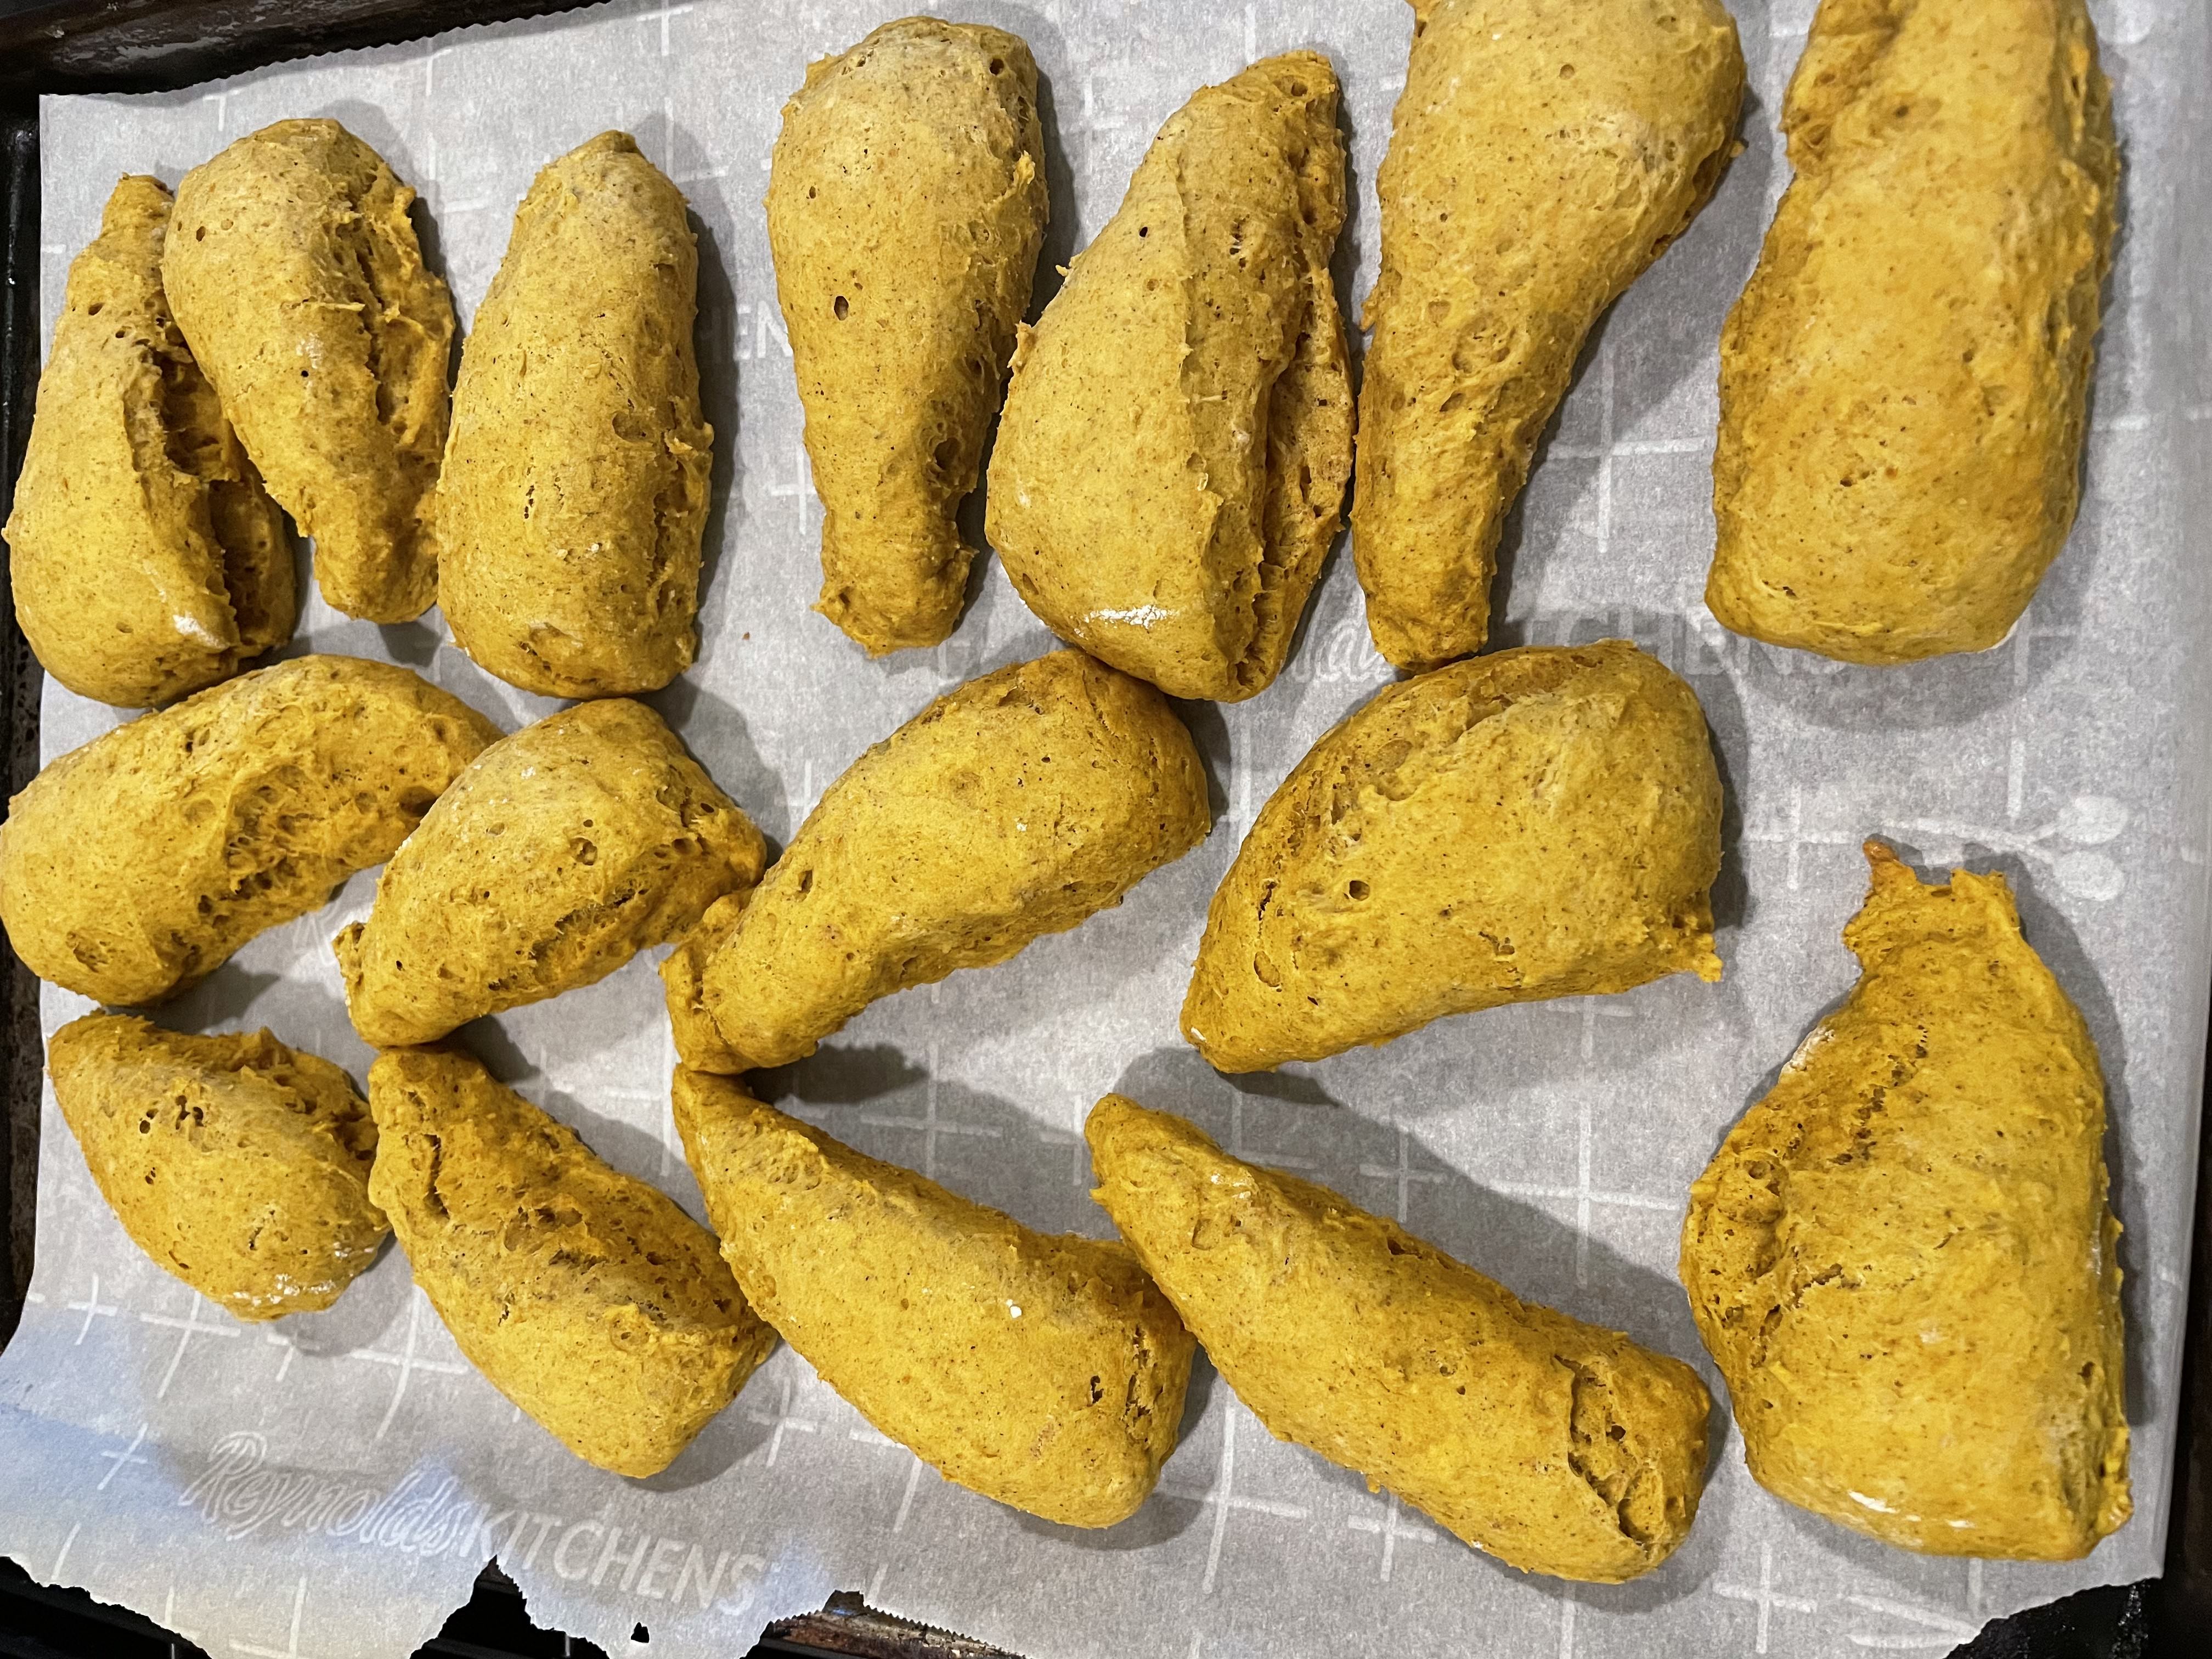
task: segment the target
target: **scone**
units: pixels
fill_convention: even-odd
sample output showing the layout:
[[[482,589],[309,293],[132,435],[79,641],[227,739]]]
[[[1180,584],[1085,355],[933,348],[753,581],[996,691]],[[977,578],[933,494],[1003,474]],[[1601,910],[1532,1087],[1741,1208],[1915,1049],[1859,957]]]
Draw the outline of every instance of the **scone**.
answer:
[[[803,88],[787,102],[772,159],[766,203],[769,245],[805,417],[805,444],[823,507],[821,612],[873,654],[941,642],[957,624],[974,550],[962,541],[954,515],[977,481],[984,440],[999,404],[1018,325],[1026,309],[1048,213],[1036,65],[1024,41],[999,29],[912,16],[883,25],[845,53],[810,64]]]
[[[1340,517],[1352,463],[1352,404],[1346,349],[1328,264],[1345,214],[1345,155],[1336,124],[1338,84],[1328,59],[1306,51],[1262,60],[1220,86],[1204,88],[1164,125],[1133,176],[1120,210],[1081,255],[1035,330],[1024,331],[992,459],[988,531],[1010,580],[1033,611],[1066,640],[1178,697],[1241,700],[1265,689],[1280,671]]]
[[[1887,1543],[1929,1554],[2032,1559],[2079,1559],[2130,1516],[2118,1223],[2109,1209],[2102,1082],[2096,1048],[2078,1012],[2022,934],[2003,877],[1954,872],[1948,884],[1927,886],[1881,843],[1867,843],[1873,889],[1844,934],[1863,975],[1844,1006],[1813,1030],[1768,1094],[1737,1124],[1691,1191],[1680,1269],[1700,1332],[1728,1383],[1751,1474],[1776,1495]]]
[[[1484,657],[1385,688],[1317,742],[1265,805],[1212,900],[1182,1017],[1183,1033],[1218,1069],[1242,1073],[1388,1042],[1442,1017],[1518,1001],[1617,992],[1680,971],[1717,981],[1709,890],[1720,866],[1721,787],[1700,706],[1687,684],[1624,641],[1581,647],[1529,647]]]
[[[714,1237],[658,1190],[604,1164],[571,1131],[496,1081],[475,1059],[453,1049],[414,1049],[384,1053],[370,1070],[370,1100],[380,1135],[370,1192],[387,1212],[418,1283],[466,1356],[499,1390],[585,1461],[621,1474],[644,1477],[665,1468],[733,1397],[775,1346],[775,1334],[751,1311],[718,1254]]]
[[[893,992],[1008,959],[1036,938],[1067,929],[1120,900],[1146,874],[1197,846],[1210,829],[1205,774],[1189,733],[1158,691],[1071,650],[1000,669],[950,691],[855,762],[822,797],[704,969],[704,1002],[730,1050],[750,1067],[781,1066],[804,1057],[867,1004]]]
[[[49,1041],[46,1055],[56,1100],[97,1185],[129,1236],[155,1262],[243,1321],[260,1321],[326,1308],[374,1261],[390,1228],[368,1189],[378,1135],[368,1106],[337,1065],[279,1043],[266,1029],[252,1035],[191,1036],[165,1030],[136,1017],[93,1013],[61,1027]]]
[[[447,371],[455,320],[446,284],[424,267],[409,210],[416,197],[374,150],[333,119],[283,120],[240,140],[186,174],[179,185],[161,272],[178,325],[270,494],[314,540],[314,568],[323,599],[337,611],[383,623],[410,620],[434,599],[436,551],[427,520],[448,421]]]
[[[437,498],[439,602],[457,643],[483,667],[526,690],[572,699],[659,689],[691,664],[714,434],[702,417],[694,343],[698,253],[682,194],[623,132],[604,132],[539,172],[516,216],[512,238],[464,347]]]
[[[1377,181],[1382,241],[1379,278],[1369,298],[1352,541],[1376,647],[1397,667],[1422,670],[1480,650],[1486,640],[1500,528],[1527,478],[1534,447],[1568,386],[1585,337],[1600,315],[1687,226],[1715,187],[1732,146],[1746,76],[1735,24],[1718,0],[1419,0],[1408,70]]]
[[[1237,1395],[1278,1437],[1307,1446],[1395,1493],[1467,1541],[1524,1571],[1590,1582],[1620,1583],[1658,1565],[1688,1534],[1703,1486],[1711,1399],[1691,1368],[1619,1334],[1518,1299],[1502,1285],[1321,1186],[1240,1162],[1183,1120],[1110,1094],[1094,1108],[1086,1127],[1102,1205]]]
[[[659,965],[675,1051],[681,1064],[696,1071],[732,1075],[748,1070],[748,1062],[726,1044],[705,1004],[705,966],[733,933],[754,890],[749,884],[716,899]]]
[[[612,699],[562,710],[487,748],[439,799],[384,870],[368,921],[349,925],[333,941],[353,1024],[364,1041],[380,1048],[428,1042],[471,1020],[597,981],[644,950],[687,932],[717,896],[758,881],[766,850],[760,832],[690,756],[656,712],[629,699]]]
[[[203,979],[255,934],[320,907],[349,876],[387,860],[465,766],[501,734],[487,719],[404,667],[347,657],[313,654],[247,673],[114,729],[51,763],[13,799],[0,833],[0,919],[18,956],[39,977],[111,1006],[156,1003]]]
[[[820,1131],[749,1097],[735,1080],[678,1069],[674,1085],[675,1117],[726,1260],[762,1316],[872,1424],[957,1483],[1048,1520],[1084,1527],[1107,1527],[1136,1512],[1176,1443],[1194,1342],[1125,1245],[1035,1232],[912,1171],[864,1157]]]
[[[2110,265],[2118,191],[2118,158],[2094,27],[2081,0],[1823,0],[1788,92],[1782,118],[1795,176],[1770,228],[1759,263],[1723,331],[1714,495],[1717,540],[1705,596],[1714,617],[1740,634],[1851,662],[1881,665],[1997,645],[2014,625],[2073,523],[2101,283]]]
[[[156,179],[125,177],[105,208],[100,234],[73,260],[6,529],[15,615],[43,669],[71,690],[110,704],[155,707],[231,676],[243,662],[290,637],[296,611],[292,548],[281,516],[245,455],[170,314],[159,270],[172,203]]]

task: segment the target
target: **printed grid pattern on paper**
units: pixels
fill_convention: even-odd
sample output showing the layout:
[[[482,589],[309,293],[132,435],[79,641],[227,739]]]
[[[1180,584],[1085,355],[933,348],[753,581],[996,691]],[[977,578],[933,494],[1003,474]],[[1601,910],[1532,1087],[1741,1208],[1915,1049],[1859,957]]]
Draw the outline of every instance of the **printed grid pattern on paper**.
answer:
[[[656,1653],[719,1653],[837,1588],[1030,1654],[1809,1655],[1948,1650],[1994,1613],[2157,1568],[2173,1418],[2207,969],[2205,757],[2207,580],[2186,556],[2205,517],[2212,386],[2184,275],[2209,263],[2201,177],[2212,142],[2186,70],[2204,57],[2206,20],[2182,0],[2094,4],[2128,155],[2127,225],[2101,349],[2081,524],[2021,628],[1997,650],[1886,675],[1752,645],[1703,611],[1716,337],[1787,175],[1773,125],[1810,0],[1736,5],[1753,83],[1741,155],[1702,218],[1600,326],[1508,535],[1498,644],[1630,637],[1686,676],[1705,704],[1731,793],[1718,988],[1668,980],[1623,996],[1500,1010],[1239,1087],[1199,1063],[1173,1024],[1206,898],[1268,791],[1315,737],[1385,681],[1340,546],[1283,680],[1251,703],[1192,712],[1221,789],[1212,840],[1074,933],[872,1008],[812,1060],[762,1079],[791,1110],[1040,1226],[1101,1232],[1079,1123],[1109,1088],[1193,1115],[1240,1153],[1324,1181],[1535,1297],[1705,1364],[1672,1271],[1683,1192],[1723,1133],[1851,975],[1836,934],[1863,890],[1858,842],[1882,831],[1925,866],[1960,858],[2013,876],[2033,939],[2085,1009],[2110,1073],[2130,1332],[2137,1519],[2084,1565],[2059,1568],[1919,1559],[1844,1534],[1760,1492],[1727,1433],[1696,1530],[1675,1559],[1635,1585],[1578,1588],[1504,1571],[1387,1494],[1268,1435],[1200,1361],[1183,1443],[1139,1516],[1103,1535],[1029,1520],[947,1484],[781,1351],[665,1475],[629,1483],[579,1465],[467,1367],[392,1252],[326,1313],[243,1328],[155,1268],[122,1237],[49,1101],[32,1305],[0,1368],[0,1547],[43,1577],[136,1606],[216,1653],[337,1659],[404,1652],[434,1630],[492,1554],[523,1584],[534,1615],[622,1652],[641,1622]],[[952,641],[872,665],[811,612],[819,527],[759,206],[781,102],[805,66],[904,8],[699,1],[622,5],[269,70],[189,94],[46,103],[45,319],[118,172],[178,176],[234,137],[285,115],[332,114],[379,148],[422,195],[428,245],[467,321],[534,168],[608,125],[625,127],[690,196],[702,240],[700,353],[718,465],[699,665],[653,702],[778,843],[854,756],[945,687],[1051,643],[994,567]],[[921,6],[1020,32],[1042,64],[1054,216],[1044,264],[1064,264],[1111,212],[1151,134],[1194,88],[1270,51],[1318,45],[1340,68],[1358,192],[1340,264],[1352,316],[1376,267],[1374,176],[1402,76],[1411,12],[1389,0],[1194,7],[1111,0]],[[479,1054],[611,1160],[699,1208],[666,1106],[671,1050],[650,960],[592,988],[471,1030]],[[364,874],[324,911],[264,936],[162,1017],[196,1030],[259,1025],[363,1072],[325,942],[373,894]],[[550,710],[441,647],[441,623],[377,630],[308,599],[297,645],[403,659],[513,726]],[[48,755],[83,742],[119,716],[49,688]],[[88,1006],[49,988],[47,1030]]]

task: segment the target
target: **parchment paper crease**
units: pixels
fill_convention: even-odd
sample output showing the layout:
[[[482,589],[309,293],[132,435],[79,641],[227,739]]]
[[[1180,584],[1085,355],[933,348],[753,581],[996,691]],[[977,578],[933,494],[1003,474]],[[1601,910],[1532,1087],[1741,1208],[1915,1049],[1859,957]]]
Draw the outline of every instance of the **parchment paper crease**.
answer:
[[[1691,678],[1711,719],[1732,794],[1719,907],[1727,978],[1452,1019],[1396,1044],[1231,1086],[1183,1047],[1173,1020],[1208,895],[1265,795],[1319,732],[1382,682],[1341,547],[1284,678],[1249,704],[1188,709],[1219,785],[1212,839],[1076,933],[871,1009],[812,1060],[763,1080],[805,1116],[1041,1226],[1103,1231],[1076,1132],[1091,1102],[1114,1087],[1194,1115],[1236,1147],[1334,1183],[1529,1294],[1704,1364],[1672,1267],[1683,1192],[1722,1134],[1852,975],[1837,933],[1864,890],[1858,841],[1881,831],[1926,866],[1962,858],[2016,880],[2030,936],[2089,1017],[2110,1078],[2130,1328],[2136,1517],[2084,1564],[2040,1567],[1914,1559],[1792,1510],[1755,1488],[1729,1433],[1690,1541],[1640,1583],[1575,1589],[1505,1571],[1319,1458],[1273,1441],[1206,1371],[1159,1496],[1103,1535],[1052,1528],[944,1484],[782,1352],[665,1476],[630,1483],[580,1465],[471,1372],[390,1254],[327,1314],[240,1327],[143,1259],[109,1217],[51,1102],[45,1118],[33,1303],[0,1364],[0,1547],[37,1575],[143,1609],[215,1653],[348,1659],[404,1654],[434,1630],[496,1554],[543,1624],[671,1659],[744,1651],[763,1621],[841,1589],[1031,1655],[1809,1655],[1953,1646],[1996,1613],[2159,1569],[2166,1506],[2212,935],[2207,904],[2212,393],[2203,272],[2212,267],[2207,14],[2188,0],[2096,0],[2127,161],[2124,233],[2101,346],[2080,526],[2020,629],[1994,652],[1887,672],[1852,670],[1726,635],[1703,611],[1717,337],[1786,176],[1772,125],[1811,6],[1735,0],[1753,87],[1741,155],[1710,209],[1603,324],[1510,531],[1498,644],[1629,635]],[[45,322],[118,174],[151,170],[170,182],[233,138],[283,116],[337,116],[422,192],[422,222],[465,316],[485,289],[532,171],[604,127],[626,127],[690,195],[702,238],[702,369],[719,444],[702,662],[656,702],[717,777],[780,841],[851,757],[951,684],[1051,643],[991,564],[959,633],[939,649],[872,663],[813,613],[818,527],[759,206],[781,106],[811,58],[844,48],[897,4],[629,3],[282,67],[176,95],[49,99],[43,106]],[[1274,49],[1318,45],[1340,70],[1358,195],[1338,268],[1354,312],[1376,267],[1373,188],[1413,19],[1399,0],[1235,5],[975,0],[946,11],[1018,30],[1049,80],[1050,264],[1064,264],[1111,212],[1150,135],[1194,88]],[[697,1205],[667,1114],[668,1039],[650,961],[596,986],[470,1030],[477,1052],[614,1161]],[[163,1019],[197,1029],[269,1026],[362,1073],[325,941],[370,900],[366,873],[325,910],[258,939]],[[444,644],[441,622],[378,629],[310,605],[297,645],[407,661],[513,726],[551,708],[488,679]],[[49,685],[44,746],[58,755],[118,717]],[[48,1030],[86,1006],[49,989]]]

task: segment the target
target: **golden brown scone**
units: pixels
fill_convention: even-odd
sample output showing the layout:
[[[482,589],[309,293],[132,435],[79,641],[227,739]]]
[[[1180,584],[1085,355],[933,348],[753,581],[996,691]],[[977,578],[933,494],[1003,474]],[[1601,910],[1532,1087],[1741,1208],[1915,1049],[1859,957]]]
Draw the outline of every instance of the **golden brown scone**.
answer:
[[[691,665],[713,434],[702,417],[694,342],[698,252],[683,196],[623,132],[605,132],[540,171],[517,214],[510,244],[465,343],[438,495],[438,599],[457,644],[488,671],[532,692],[574,698],[657,690]]]
[[[1416,35],[1380,174],[1381,270],[1363,319],[1371,331],[1361,394],[1352,544],[1376,646],[1396,666],[1421,670],[1478,651],[1486,640],[1500,526],[1525,483],[1534,447],[1568,386],[1585,336],[1601,314],[1687,226],[1714,189],[1731,149],[1746,75],[1734,22],[1718,0],[1415,0]]]
[[[786,104],[766,196],[769,242],[805,416],[805,441],[823,508],[823,589],[816,608],[872,653],[941,642],[957,623],[973,550],[961,541],[954,514],[976,482],[985,435],[999,404],[1018,325],[1027,306],[1048,212],[1035,63],[1024,40],[997,29],[913,16],[883,25],[844,54],[811,64],[802,89]]]
[[[238,141],[185,176],[179,186],[161,272],[177,321],[270,492],[314,540],[314,569],[324,600],[344,613],[384,623],[413,619],[434,599],[436,551],[427,519],[448,422],[447,374],[455,319],[445,283],[424,268],[408,208],[416,198],[373,149],[332,119],[283,120]]]
[[[136,1017],[94,1013],[62,1026],[50,1039],[46,1054],[56,1100],[82,1152],[94,1180],[130,1237],[153,1261],[241,1320],[258,1321],[327,1308],[376,1255],[390,1227],[368,1191],[378,1135],[368,1106],[337,1065],[278,1042],[266,1029],[252,1035],[191,1036],[165,1030]]]
[[[627,1476],[648,1476],[665,1468],[735,1395],[774,1347],[776,1334],[753,1313],[719,1255],[714,1237],[658,1190],[605,1164],[574,1133],[498,1082],[471,1055],[446,1048],[385,1052],[370,1070],[370,1101],[380,1136],[369,1188],[387,1212],[418,1283],[466,1356],[494,1386],[586,1462]]]
[[[1213,896],[1182,1018],[1183,1033],[1218,1069],[1243,1073],[1386,1042],[1443,1017],[1522,1000],[1619,992],[1677,971],[1719,979],[1708,891],[1720,866],[1721,787],[1699,703],[1686,683],[1625,641],[1581,647],[1533,647],[1497,653],[1388,687],[1322,737],[1269,799]]]
[[[1068,929],[1120,900],[1146,874],[1194,848],[1211,829],[1204,771],[1189,735],[1160,693],[1077,652],[1066,651],[996,671],[950,691],[855,762],[822,797],[704,971],[705,1003],[729,1048],[750,1066],[779,1066],[803,1057],[869,1003],[894,992],[1008,959],[1036,938]]]
[[[35,414],[6,534],[16,616],[43,668],[73,692],[125,707],[158,705],[231,676],[242,662],[290,637],[296,611],[292,550],[281,516],[246,457],[170,314],[159,270],[171,198],[156,179],[127,176],[116,185],[103,214],[101,233],[71,264],[63,312],[40,383]]]
[[[368,921],[350,924],[333,939],[352,1021],[364,1042],[383,1048],[429,1042],[471,1020],[599,981],[641,950],[683,934],[720,893],[758,882],[766,854],[761,833],[691,757],[655,711],[629,699],[610,699],[561,711],[487,748],[439,799],[384,870]]]
[[[2005,878],[1955,871],[1948,885],[1924,886],[1885,846],[1868,842],[1873,890],[1843,937],[1860,962],[1862,977],[1844,1006],[1817,1027],[1691,1188],[1680,1268],[1702,1336],[1729,1384],[1751,1473],[1777,1495],[1892,1545],[1933,1554],[2035,1559],[2078,1559],[2130,1516],[2118,1227],[2108,1205],[2102,1081],[2095,1047],[2076,1009],[2022,935]]]
[[[2064,542],[2075,513],[2087,392],[2115,227],[2118,167],[2107,88],[2082,0],[1823,0],[1785,100],[1782,123],[1796,175],[1771,225],[1759,263],[1723,331],[1714,495],[1718,538],[1705,597],[1714,617],[1738,633],[1849,661],[1880,665],[1992,647],[2006,636]]]
[[[1024,330],[992,461],[988,532],[1015,588],[1057,633],[1114,665],[1182,697],[1240,700],[1265,689],[1280,670],[1339,520],[1352,462],[1352,398],[1346,349],[1328,263],[1345,215],[1345,157],[1336,124],[1337,81],[1326,58],[1304,51],[1262,60],[1222,85],[1204,88],[1164,125],[1134,174],[1120,210],[1079,258],[1035,331]]]
[[[1000,1212],[961,1198],[913,1171],[872,1159],[749,1097],[735,1079],[678,1069],[674,1115],[726,1260],[760,1315],[870,1422],[952,1480],[1000,1502],[1063,1524],[1104,1528],[1140,1507],[1177,1439],[1194,1342],[1124,1244],[1033,1232]]]
[[[1306,1446],[1398,1495],[1468,1542],[1522,1570],[1589,1582],[1620,1583],[1658,1565],[1688,1534],[1704,1484],[1711,1398],[1691,1368],[1614,1333],[1518,1299],[1502,1285],[1322,1186],[1238,1161],[1188,1121],[1112,1094],[1095,1106],[1085,1129],[1100,1186],[1094,1194],[1238,1396],[1278,1437]]]
[[[13,800],[0,831],[0,919],[18,956],[41,978],[111,1006],[154,1004],[198,981],[257,933],[319,907],[348,876],[386,860],[467,763],[500,732],[466,705],[403,667],[342,656],[314,655],[256,670],[114,729],[52,762]]]
[[[682,1065],[707,1073],[733,1074],[748,1070],[748,1062],[726,1044],[705,1004],[704,977],[705,966],[733,933],[754,890],[750,884],[717,898],[659,967],[676,1052]]]

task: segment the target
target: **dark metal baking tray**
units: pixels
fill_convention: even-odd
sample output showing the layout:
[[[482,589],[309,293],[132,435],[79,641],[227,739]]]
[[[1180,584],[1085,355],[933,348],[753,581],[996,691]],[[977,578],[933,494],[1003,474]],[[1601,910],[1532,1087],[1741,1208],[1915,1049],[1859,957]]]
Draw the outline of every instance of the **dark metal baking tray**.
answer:
[[[576,9],[576,0],[0,0],[0,520],[8,514],[28,429],[39,364],[39,94],[170,89],[317,52],[415,40],[456,27]],[[2163,1577],[2091,1590],[1991,1625],[1954,1659],[2150,1659],[2212,1652],[2212,1273],[2198,1272],[2191,1284],[2169,1538]],[[0,969],[0,1347],[17,1324],[30,1278],[42,1063],[35,979],[10,952]],[[137,1615],[38,1584],[13,1563],[0,1560],[0,1656],[195,1655],[198,1650]],[[989,1650],[866,1611],[856,1595],[838,1595],[823,1612],[770,1624],[752,1655],[865,1654],[884,1659],[967,1659]],[[489,1563],[472,1597],[422,1654],[458,1656],[597,1654],[596,1648],[531,1626],[513,1584]],[[0,763],[10,796],[37,771],[40,672],[15,619],[4,569],[0,569]],[[2212,1263],[2212,1136],[2202,1137],[2193,1260]]]

